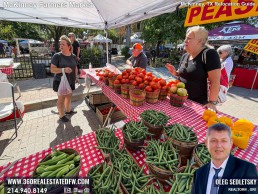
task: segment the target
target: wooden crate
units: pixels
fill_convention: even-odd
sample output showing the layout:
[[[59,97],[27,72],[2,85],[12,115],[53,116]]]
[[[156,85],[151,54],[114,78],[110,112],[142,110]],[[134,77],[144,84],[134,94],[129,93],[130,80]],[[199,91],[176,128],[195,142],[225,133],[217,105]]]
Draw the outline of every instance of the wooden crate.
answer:
[[[96,107],[96,113],[98,118],[102,124],[105,122],[107,115],[108,114],[104,115],[101,112],[101,111],[112,106],[112,103],[108,103],[110,104],[107,104]],[[112,122],[125,119],[126,118],[122,111],[120,110],[118,111],[116,111],[112,114],[111,121]]]
[[[99,106],[107,104],[107,103],[96,104],[92,104],[90,101],[88,96],[85,97],[85,102],[95,113],[96,111],[96,107]]]
[[[89,102],[94,105],[97,104],[109,103],[110,101],[108,97],[107,97],[102,93],[92,93],[94,94],[89,94]]]

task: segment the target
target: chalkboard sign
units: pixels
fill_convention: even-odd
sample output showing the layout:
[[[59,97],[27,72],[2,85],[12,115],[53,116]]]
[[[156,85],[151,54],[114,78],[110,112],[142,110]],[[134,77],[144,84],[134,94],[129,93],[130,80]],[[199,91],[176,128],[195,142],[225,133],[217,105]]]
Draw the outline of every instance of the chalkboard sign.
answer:
[[[40,79],[45,78],[47,77],[46,73],[45,64],[43,63],[33,63],[32,66],[33,73],[33,77],[36,79]]]

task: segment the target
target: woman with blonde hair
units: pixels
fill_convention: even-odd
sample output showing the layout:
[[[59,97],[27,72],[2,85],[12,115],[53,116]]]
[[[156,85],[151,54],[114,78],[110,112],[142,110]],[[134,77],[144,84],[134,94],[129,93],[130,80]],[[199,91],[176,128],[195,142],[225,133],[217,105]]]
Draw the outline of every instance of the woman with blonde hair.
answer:
[[[208,108],[212,109],[217,111],[216,106],[218,99],[218,95],[220,87],[220,68],[221,70],[220,59],[218,53],[212,47],[207,44],[208,38],[208,31],[203,27],[199,26],[195,26],[187,29],[186,36],[184,43],[184,49],[188,52],[183,55],[179,65],[179,69],[176,71],[174,67],[170,64],[166,66],[170,72],[174,75],[179,76],[180,81],[184,82],[188,93],[188,98],[194,101],[204,105]],[[208,80],[210,83],[209,93],[208,91]]]
[[[53,84],[53,89],[56,93],[57,92],[61,81],[62,73],[62,69],[63,69],[67,78],[69,84],[72,90],[76,89],[75,88],[75,82],[77,75],[77,65],[76,56],[71,52],[72,50],[72,45],[70,39],[66,36],[64,35],[60,37],[60,51],[62,52],[55,53],[51,61],[51,73],[55,73]],[[60,119],[59,120],[63,122],[67,122],[70,120],[64,115],[70,115],[76,113],[75,111],[71,110],[71,101],[72,93],[65,95],[58,95],[57,107],[59,114]]]

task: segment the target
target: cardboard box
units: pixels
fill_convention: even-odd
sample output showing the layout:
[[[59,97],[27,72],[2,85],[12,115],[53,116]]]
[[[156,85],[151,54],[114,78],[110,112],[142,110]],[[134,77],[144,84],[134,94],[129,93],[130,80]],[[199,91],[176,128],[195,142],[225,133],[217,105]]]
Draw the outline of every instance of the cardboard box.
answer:
[[[107,103],[96,104],[92,104],[90,101],[89,96],[86,96],[85,98],[85,102],[95,113],[96,111],[96,107],[99,106],[107,104]]]
[[[107,103],[111,102],[108,97],[107,97],[102,93],[92,93],[94,94],[89,94],[89,102],[94,105],[96,104],[100,104]]]
[[[112,103],[108,103],[110,104],[107,104],[99,106],[96,107],[96,113],[98,118],[102,124],[104,123],[106,119],[108,114],[103,115],[101,111],[112,106]],[[126,118],[122,111],[121,110],[113,112],[111,119],[111,123],[117,121],[122,120]]]

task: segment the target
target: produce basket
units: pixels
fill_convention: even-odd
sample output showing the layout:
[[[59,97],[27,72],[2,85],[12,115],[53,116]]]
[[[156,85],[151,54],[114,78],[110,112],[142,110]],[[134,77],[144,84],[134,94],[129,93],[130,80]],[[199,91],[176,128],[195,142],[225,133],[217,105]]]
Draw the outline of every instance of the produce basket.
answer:
[[[116,78],[116,76],[108,79],[109,85],[109,87],[113,89],[114,87],[114,82]]]
[[[182,107],[185,101],[187,100],[188,96],[179,96],[176,94],[171,93],[170,96],[170,104],[173,106],[178,107]]]
[[[171,171],[159,168],[156,166],[152,164],[149,164],[148,167],[149,167],[149,171],[154,175],[156,176],[159,181],[164,182],[167,180],[172,179],[173,177],[173,173]]]
[[[95,134],[96,136],[98,146],[94,148],[96,148],[99,149],[103,155],[104,159],[107,163],[109,162],[114,151],[115,150],[123,150],[123,147],[120,146],[120,141],[115,135],[115,130],[114,128],[108,129],[110,128],[101,128],[97,130]]]
[[[79,176],[79,174],[81,166],[81,159],[79,154],[76,150],[68,148],[67,149],[59,150],[54,150],[52,154],[49,154],[43,158],[43,159],[37,166],[34,171],[32,175],[32,177],[36,178],[63,178],[61,177],[68,178],[75,178]],[[60,192],[64,190],[64,185],[58,185],[60,186],[55,186],[48,188],[48,194],[55,194]],[[55,161],[52,157],[53,154],[56,158],[60,158],[54,162]],[[71,165],[74,165],[74,168],[71,169]]]
[[[154,103],[158,102],[159,95],[160,93],[160,89],[158,89],[152,92],[146,92],[146,102],[154,104],[152,103]]]
[[[192,156],[193,151],[194,147],[198,144],[197,140],[196,142],[184,142],[173,139],[165,135],[165,138],[168,140],[172,142],[173,146],[177,148],[178,150],[178,152],[181,158],[181,164],[182,166],[187,164],[187,160],[189,160],[193,157]]]
[[[122,131],[125,147],[130,150],[135,151],[141,149],[144,144],[145,138],[146,140],[147,127],[145,126],[144,125],[142,121],[138,122],[132,121],[130,121],[123,126]]]
[[[107,85],[108,87],[109,83],[109,79],[108,81],[109,77],[105,77],[103,78],[105,85]]]
[[[203,143],[201,144],[196,145],[193,151],[193,156],[194,160],[199,167],[200,167],[206,164],[207,163],[204,163],[198,155],[197,152],[198,147],[202,146],[205,144]],[[209,156],[206,155],[210,153],[205,154],[205,152],[204,151],[205,156],[203,156],[208,158]]]
[[[140,150],[144,144],[144,140],[146,139],[133,140],[130,142],[125,136],[124,139],[125,147],[130,150],[135,151]]]
[[[159,100],[165,100],[167,97],[167,90],[162,90],[161,88],[159,96]]]
[[[131,89],[130,91],[129,89],[130,100],[130,104],[134,106],[140,106],[144,103],[146,95],[146,92],[142,90],[136,89]]]
[[[151,137],[157,138],[155,139],[159,139],[161,135],[162,135],[164,131],[164,127],[162,126],[155,126],[144,120],[143,121],[144,124],[147,128],[148,126],[148,132],[154,135]]]
[[[121,84],[114,84],[114,89],[117,94],[121,94]]]
[[[125,98],[129,99],[130,98],[129,94],[129,90],[134,88],[134,86],[132,85],[126,84],[122,84],[121,87],[121,95],[124,99]]]

